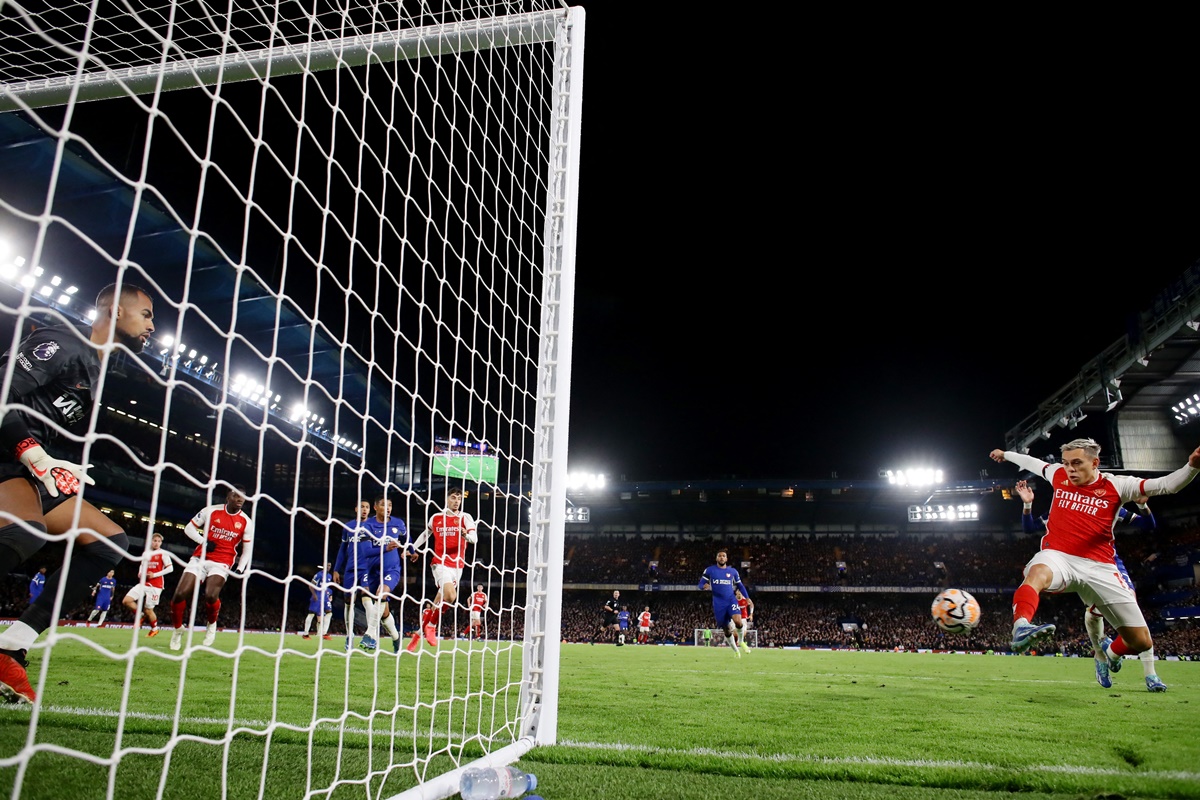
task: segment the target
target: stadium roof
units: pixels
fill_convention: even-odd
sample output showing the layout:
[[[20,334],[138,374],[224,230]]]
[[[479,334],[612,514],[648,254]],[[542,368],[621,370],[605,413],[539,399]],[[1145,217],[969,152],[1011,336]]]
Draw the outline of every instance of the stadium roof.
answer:
[[[47,226],[41,263],[80,285],[80,296],[89,300],[115,276],[115,266],[129,241],[128,261],[137,266],[164,297],[176,302],[186,294],[191,305],[179,340],[200,347],[214,357],[224,358],[228,342],[229,362],[263,365],[271,355],[275,362],[273,391],[290,385],[297,401],[305,386],[291,377],[292,369],[302,380],[320,385],[331,399],[341,398],[354,409],[389,409],[389,400],[368,383],[367,365],[348,348],[342,348],[285,296],[263,284],[259,277],[265,270],[238,269],[216,241],[207,236],[193,236],[147,192],[139,197],[127,181],[117,179],[83,147],[69,141],[58,174],[54,176],[53,224]],[[0,114],[0,171],[6,183],[6,196],[32,218],[42,214],[56,161],[57,139],[20,113]],[[176,323],[170,309],[159,302],[156,309],[157,337],[174,331]],[[0,234],[7,228],[25,228],[32,240],[37,223],[7,214],[0,218]],[[218,387],[228,363],[209,381]],[[395,420],[396,430],[408,431],[405,420]],[[159,353],[148,350],[143,358],[152,359]],[[318,408],[321,399],[308,393]],[[133,274],[126,279],[143,282]]]
[[[1086,417],[1097,419],[1109,413],[1164,419],[1177,431],[1169,408],[1197,390],[1200,374],[1200,264],[1193,264],[1177,280],[1163,289],[1150,308],[1130,320],[1127,333],[1088,362],[1074,378],[1042,403],[1005,437],[1009,449],[1027,452],[1032,444],[1049,437],[1059,428],[1073,429]],[[1178,454],[1162,451],[1164,461],[1151,465],[1139,465],[1142,469],[1171,470],[1179,466]],[[1122,441],[1110,442],[1119,469],[1126,459],[1121,458]]]

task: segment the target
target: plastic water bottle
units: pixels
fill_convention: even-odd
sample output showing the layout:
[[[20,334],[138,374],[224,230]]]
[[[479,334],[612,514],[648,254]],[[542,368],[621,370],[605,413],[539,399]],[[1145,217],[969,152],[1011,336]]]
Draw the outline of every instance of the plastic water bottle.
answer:
[[[512,766],[504,766],[496,768],[474,768],[466,770],[462,773],[460,781],[460,795],[463,800],[498,800],[502,798],[516,798],[536,788],[537,780],[535,775],[526,773]]]

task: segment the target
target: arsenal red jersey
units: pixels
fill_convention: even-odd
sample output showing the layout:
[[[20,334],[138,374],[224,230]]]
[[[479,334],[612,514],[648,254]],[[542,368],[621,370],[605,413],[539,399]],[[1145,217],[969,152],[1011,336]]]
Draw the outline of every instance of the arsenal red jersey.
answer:
[[[160,549],[152,552],[145,563],[143,574],[145,576],[149,576],[155,573],[160,572],[164,569],[170,558],[169,554]],[[155,577],[145,577],[145,584],[147,586],[160,589],[164,587],[165,579],[162,575]]]
[[[453,514],[447,511],[436,513],[430,520],[428,530],[432,532],[433,565],[454,568],[462,568],[465,563],[464,557],[467,544],[467,534],[475,530],[475,522],[469,514],[463,513]]]
[[[1050,472],[1049,479],[1054,490],[1051,508],[1046,525],[1047,531],[1041,541],[1041,547],[1105,563],[1113,563],[1116,552],[1113,533],[1120,509],[1123,504],[1120,491],[1111,478],[1103,473],[1090,485],[1078,487],[1071,483],[1064,468],[1060,467]]]
[[[191,521],[192,525],[206,533],[206,542],[195,549],[192,557],[204,557],[211,561],[233,566],[239,544],[250,541],[252,536],[252,521],[242,510],[234,514],[229,514],[224,503],[209,506],[200,511]]]
[[[487,601],[487,595],[483,592],[476,592],[472,594],[471,605],[471,611],[481,612],[486,607]]]

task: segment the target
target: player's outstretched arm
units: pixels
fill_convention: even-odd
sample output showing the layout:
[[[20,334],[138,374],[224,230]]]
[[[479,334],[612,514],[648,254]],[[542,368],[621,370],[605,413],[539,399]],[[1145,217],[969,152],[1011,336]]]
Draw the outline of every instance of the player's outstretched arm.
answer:
[[[1188,458],[1188,463],[1169,474],[1161,477],[1143,480],[1141,484],[1141,494],[1147,497],[1178,493],[1189,485],[1200,471],[1200,448],[1196,448]]]
[[[408,554],[410,561],[415,562],[418,560],[418,551],[430,537],[431,532],[428,528],[420,534],[414,542],[410,545]]]
[[[1200,447],[1198,447],[1189,455],[1188,462],[1189,466],[1195,469],[1200,469]]]

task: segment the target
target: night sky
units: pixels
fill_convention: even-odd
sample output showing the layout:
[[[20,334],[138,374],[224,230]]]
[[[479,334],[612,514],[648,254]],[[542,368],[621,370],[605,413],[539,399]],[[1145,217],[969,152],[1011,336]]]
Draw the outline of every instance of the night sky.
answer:
[[[976,478],[1009,432],[1127,330],[1127,323],[1200,256],[1200,213],[1190,65],[1172,65],[1166,52],[1147,58],[1057,36],[1051,30],[993,21],[986,35],[919,26],[907,10],[902,36],[891,19],[788,18],[788,11],[733,17],[697,13],[639,16],[613,2],[580,2],[587,9],[569,467],[627,480],[872,478],[888,467],[941,466],[955,479]],[[94,116],[107,112],[84,107],[76,115],[91,137],[116,139],[112,158],[135,168],[137,136]],[[181,94],[162,101],[176,113],[189,99]]]
[[[975,478],[1008,432],[1126,330],[1126,324],[1200,256],[1195,147],[1168,80],[1145,65],[1091,63],[1082,71],[1062,45],[1028,43],[1019,71],[998,57],[1002,43],[904,40],[830,32],[818,52],[764,40],[714,39],[717,19],[697,20],[631,44],[628,17],[608,3],[588,3],[570,466],[629,480],[873,477],[883,468],[942,465],[953,478]]]

